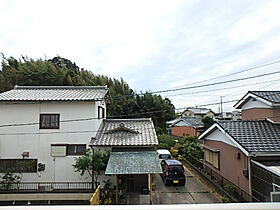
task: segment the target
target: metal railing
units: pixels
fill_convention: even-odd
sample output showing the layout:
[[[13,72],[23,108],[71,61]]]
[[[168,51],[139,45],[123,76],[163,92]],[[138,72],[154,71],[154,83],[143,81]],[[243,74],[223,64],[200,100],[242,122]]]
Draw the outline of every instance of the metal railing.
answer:
[[[231,199],[240,202],[260,202],[260,201],[257,197],[252,196],[246,192],[230,181],[213,170],[201,161],[190,155],[189,154],[185,160],[188,165],[189,165],[198,172],[209,181],[224,192],[224,194],[228,195]]]
[[[0,193],[52,193],[64,192],[62,193],[69,192],[93,192],[94,190],[92,187],[92,183],[90,182],[22,182],[18,183],[6,183],[5,185],[1,185],[0,188]]]

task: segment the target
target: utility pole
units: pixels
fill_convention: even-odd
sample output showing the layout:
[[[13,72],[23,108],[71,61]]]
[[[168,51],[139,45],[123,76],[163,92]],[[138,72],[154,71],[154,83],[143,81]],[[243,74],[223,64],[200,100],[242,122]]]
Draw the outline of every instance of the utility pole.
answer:
[[[222,98],[226,96],[220,96],[220,106],[221,118],[223,115],[223,109],[222,105],[223,103]]]

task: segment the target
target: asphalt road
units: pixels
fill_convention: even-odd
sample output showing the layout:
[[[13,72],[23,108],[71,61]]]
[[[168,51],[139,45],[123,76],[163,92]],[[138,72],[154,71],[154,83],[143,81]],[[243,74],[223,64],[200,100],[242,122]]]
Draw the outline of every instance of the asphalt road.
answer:
[[[153,204],[193,204],[200,203],[198,204],[213,203],[217,203],[221,202],[218,197],[216,197],[214,193],[212,193],[211,189],[205,185],[190,171],[187,168],[185,173],[187,178],[185,186],[165,186],[159,174],[157,174],[154,179],[156,185],[153,197]]]

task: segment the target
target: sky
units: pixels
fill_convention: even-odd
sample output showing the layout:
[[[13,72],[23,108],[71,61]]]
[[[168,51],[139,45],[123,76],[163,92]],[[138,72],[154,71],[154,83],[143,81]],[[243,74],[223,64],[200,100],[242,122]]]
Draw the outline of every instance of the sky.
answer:
[[[58,55],[71,60],[81,67],[91,71],[95,74],[103,74],[117,79],[122,78],[137,92],[171,90],[171,91],[159,93],[164,97],[168,97],[177,108],[194,107],[207,107],[218,113],[220,107],[219,103],[222,97],[224,111],[232,111],[236,100],[240,99],[248,90],[280,90],[280,73],[248,79],[254,76],[280,71],[280,40],[280,1],[260,0],[237,0],[233,1],[219,0],[203,0],[167,1],[161,0],[119,1],[90,1],[82,0],[76,1],[28,0],[24,1],[8,0],[0,0],[0,50],[5,56],[19,58],[23,55],[36,59],[43,58],[51,58]],[[186,87],[200,86],[210,83],[217,83],[242,78],[244,80],[188,89]],[[274,62],[274,64],[249,70],[248,69]],[[234,74],[243,70],[247,70],[242,73]],[[179,88],[186,88],[181,90],[173,91]],[[222,77],[229,74],[233,75]]]

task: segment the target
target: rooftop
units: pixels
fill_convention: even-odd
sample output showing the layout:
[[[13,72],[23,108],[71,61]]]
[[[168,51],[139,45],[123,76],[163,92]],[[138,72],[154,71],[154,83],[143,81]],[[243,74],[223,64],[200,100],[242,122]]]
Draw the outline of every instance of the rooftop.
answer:
[[[158,157],[158,155],[156,151],[140,151],[138,152],[111,152],[110,156],[105,173],[106,174],[147,174],[162,173],[162,169],[160,165],[160,161]]]
[[[280,103],[280,91],[249,91],[252,93],[257,96],[266,100],[273,103]]]
[[[105,86],[15,86],[14,90],[7,91],[0,94],[0,102],[3,101],[94,101],[103,99],[108,92],[108,88]]]
[[[218,124],[232,137],[244,148],[249,152],[258,153],[265,152],[270,153],[276,152],[280,152],[280,124],[275,124],[266,120],[254,121],[249,121],[243,120],[245,121],[219,121]]]
[[[158,143],[156,134],[153,123],[151,118],[140,118],[138,119],[104,119],[98,131],[96,138],[92,138],[91,143],[89,143],[93,146],[146,146],[157,145]]]
[[[204,127],[204,124],[201,119],[196,117],[186,116],[187,117],[178,118],[174,120],[172,120],[172,124],[169,126],[171,127],[175,125],[180,126],[188,126],[196,128],[203,127]],[[170,120],[169,122],[171,122]]]

